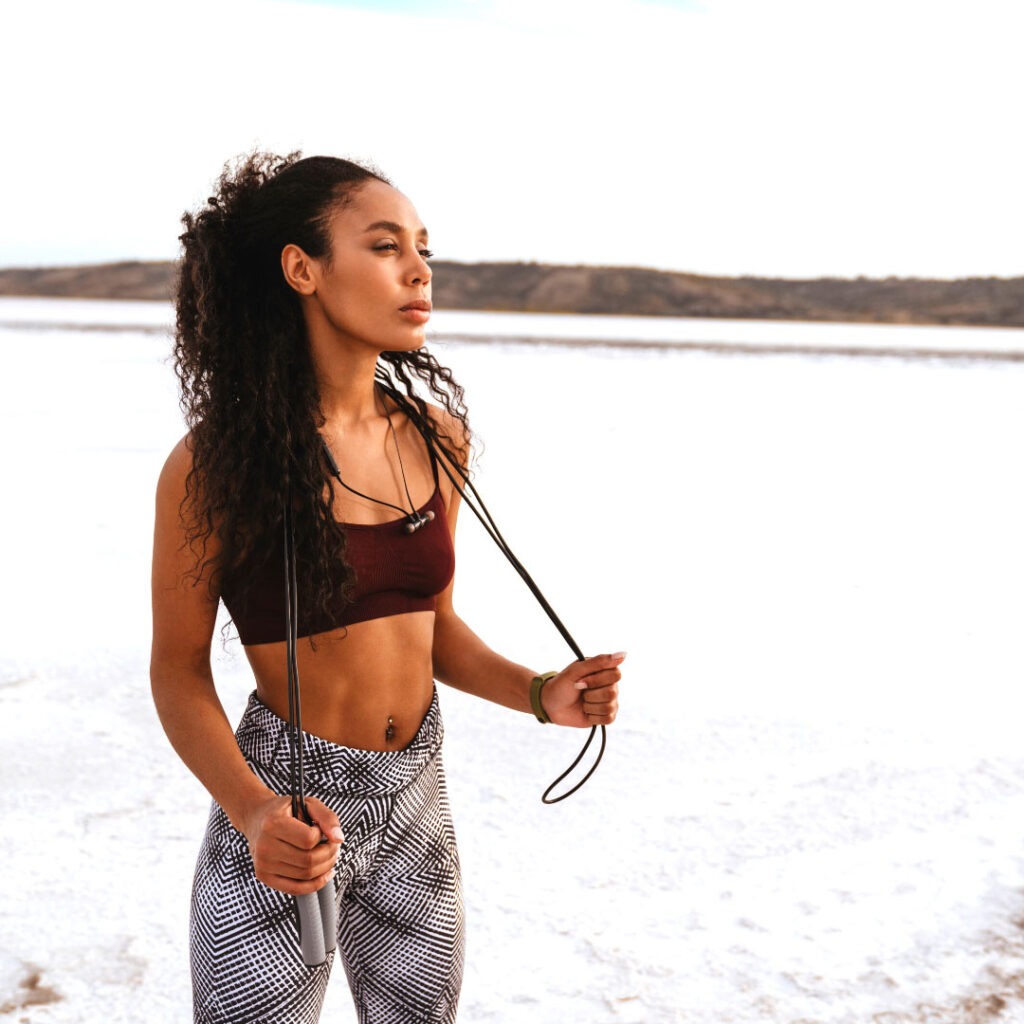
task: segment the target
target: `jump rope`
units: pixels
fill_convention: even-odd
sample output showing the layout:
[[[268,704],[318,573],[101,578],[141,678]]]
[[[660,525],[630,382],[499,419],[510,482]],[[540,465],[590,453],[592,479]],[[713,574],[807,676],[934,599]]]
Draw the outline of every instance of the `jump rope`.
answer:
[[[286,650],[289,706],[288,731],[291,750],[290,784],[292,816],[311,826],[315,824],[306,807],[305,798],[301,713],[296,649],[297,645],[298,594],[290,493],[286,497],[283,517],[284,527]],[[315,966],[324,962],[328,953],[335,949],[337,928],[334,886],[329,881],[318,892],[295,896],[301,952],[306,966]]]
[[[462,464],[433,434],[422,413],[405,395],[393,388],[387,380],[378,378],[378,386],[409,418],[426,442],[431,457],[442,469],[465,505],[470,508],[487,533],[524,582],[578,660],[585,660],[583,652],[526,569],[506,541]],[[286,499],[283,513],[286,641],[289,716],[287,725],[291,751],[290,778],[291,808],[293,816],[311,826],[315,824],[306,807],[299,680],[297,661],[298,596],[294,533],[290,495]],[[302,958],[307,966],[319,966],[336,946],[336,910],[333,884],[329,882],[317,892],[295,897]],[[570,766],[549,785],[540,798],[544,804],[555,804],[574,794],[592,777],[603,757],[606,746],[606,726],[591,726],[586,741]],[[552,797],[551,792],[576,769],[588,751],[599,728],[600,744],[594,763],[577,783],[560,795]],[[414,510],[409,513],[392,505],[407,518],[406,531],[412,533],[424,526],[431,520]],[[324,442],[323,453],[331,473],[347,489],[330,449]]]

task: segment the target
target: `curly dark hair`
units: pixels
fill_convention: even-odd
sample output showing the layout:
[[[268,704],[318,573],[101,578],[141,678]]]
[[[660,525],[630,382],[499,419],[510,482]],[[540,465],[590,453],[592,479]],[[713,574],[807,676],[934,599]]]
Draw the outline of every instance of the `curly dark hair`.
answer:
[[[332,213],[372,179],[391,184],[375,170],[335,157],[269,154],[258,151],[225,166],[215,192],[199,212],[184,214],[183,252],[177,284],[174,356],[192,457],[182,509],[187,541],[196,558],[194,580],[217,578],[221,590],[244,595],[250,577],[282,528],[285,502],[291,500],[299,574],[299,601],[316,613],[325,613],[343,565],[342,588],[350,588],[354,575],[345,558],[345,532],[335,519],[318,433],[324,422],[299,299],[284,279],[279,260],[283,246],[293,242],[314,258],[331,260],[328,224]],[[376,374],[379,385],[448,459],[465,464],[470,435],[462,388],[432,354],[424,350],[381,353]],[[416,389],[419,384],[461,427],[453,439]],[[211,536],[219,542],[219,554],[207,555]]]

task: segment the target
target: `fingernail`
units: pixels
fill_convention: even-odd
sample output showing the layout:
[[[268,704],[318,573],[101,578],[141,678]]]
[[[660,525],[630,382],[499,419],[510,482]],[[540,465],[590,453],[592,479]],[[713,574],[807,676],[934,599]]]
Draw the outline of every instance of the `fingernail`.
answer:
[[[333,841],[340,843],[344,842],[344,836],[340,827],[335,826],[328,830],[328,834]]]
[[[626,657],[626,651],[621,651],[612,654],[610,658],[621,660]]]
[[[587,681],[581,680],[574,684],[574,688],[577,690],[583,690],[588,688]]]

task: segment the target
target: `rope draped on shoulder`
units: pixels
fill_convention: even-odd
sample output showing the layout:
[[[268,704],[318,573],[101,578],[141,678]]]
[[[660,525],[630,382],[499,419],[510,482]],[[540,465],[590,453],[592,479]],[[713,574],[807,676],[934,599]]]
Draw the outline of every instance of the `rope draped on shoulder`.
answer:
[[[385,375],[378,371],[378,381],[383,391],[410,420],[430,447],[437,461],[466,506],[472,511],[490,537],[524,582],[578,660],[582,661],[585,657],[582,650],[529,573],[508,544],[472,481],[464,463],[439,434],[424,401],[402,393],[393,387]],[[542,802],[553,805],[573,794],[587,782],[596,770],[604,755],[607,739],[604,724],[590,727],[590,732],[582,748],[572,764],[547,787],[542,796]],[[595,760],[582,779],[565,792],[553,797],[550,793],[574,771],[584,758],[597,732],[600,728],[600,746]]]

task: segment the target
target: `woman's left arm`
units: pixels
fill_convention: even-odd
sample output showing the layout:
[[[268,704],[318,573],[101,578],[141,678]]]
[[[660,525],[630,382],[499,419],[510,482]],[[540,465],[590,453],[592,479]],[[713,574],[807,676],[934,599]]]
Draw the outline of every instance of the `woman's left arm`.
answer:
[[[456,688],[516,710],[531,713],[530,690],[532,681],[538,673],[503,657],[485,644],[456,613],[453,607],[453,579],[437,600],[433,639],[433,671],[435,678]],[[618,685],[625,653],[595,655],[572,663],[545,683],[540,694],[543,709],[554,724],[579,727],[610,724],[615,719],[618,708]],[[460,497],[454,492],[448,503],[448,518],[453,540]]]
[[[452,609],[449,595],[447,607],[443,610],[439,596],[433,642],[433,669],[435,678],[456,688],[513,709],[531,713],[530,688],[536,672],[505,658],[487,646]],[[582,661],[575,661],[544,683],[540,696],[543,709],[554,724],[583,727],[611,724],[617,715],[620,669],[625,653],[594,655]]]

